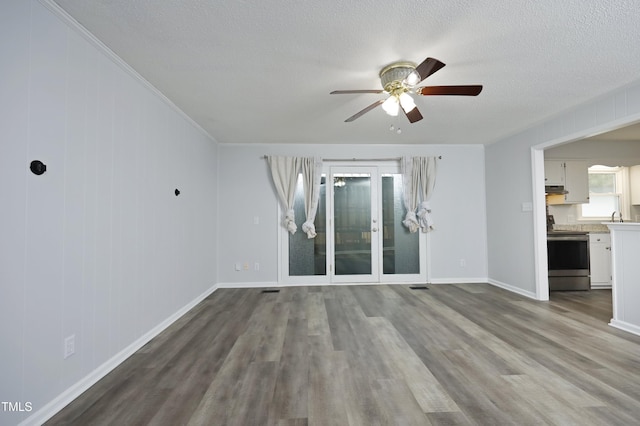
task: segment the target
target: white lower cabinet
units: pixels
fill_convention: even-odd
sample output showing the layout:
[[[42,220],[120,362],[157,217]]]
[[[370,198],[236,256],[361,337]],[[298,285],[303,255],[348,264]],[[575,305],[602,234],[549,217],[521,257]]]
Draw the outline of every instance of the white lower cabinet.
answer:
[[[611,245],[610,234],[606,233],[590,233],[589,236],[591,289],[604,288],[611,288]]]

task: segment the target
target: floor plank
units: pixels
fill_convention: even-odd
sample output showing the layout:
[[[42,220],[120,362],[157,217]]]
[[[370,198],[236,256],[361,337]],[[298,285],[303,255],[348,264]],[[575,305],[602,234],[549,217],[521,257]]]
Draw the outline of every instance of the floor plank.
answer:
[[[538,302],[483,283],[474,284],[430,285],[428,290],[411,290],[408,285],[284,287],[277,293],[264,293],[259,289],[219,289],[52,418],[47,425],[213,425],[306,426],[315,425],[365,426],[378,425],[630,425],[640,419],[640,338],[607,325],[611,315],[611,292],[607,290],[553,293],[549,302]]]

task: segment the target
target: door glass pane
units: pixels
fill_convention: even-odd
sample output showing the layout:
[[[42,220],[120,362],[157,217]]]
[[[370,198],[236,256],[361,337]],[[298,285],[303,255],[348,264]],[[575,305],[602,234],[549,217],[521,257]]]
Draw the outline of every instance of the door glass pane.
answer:
[[[302,225],[306,219],[304,202],[303,183],[302,175],[299,175],[295,194],[294,205],[295,219],[297,227],[296,233],[292,235],[288,232],[289,238],[289,276],[326,275],[326,193],[325,176],[322,175],[317,213],[314,223],[317,235],[311,239],[307,237],[306,233],[302,231]]]
[[[371,176],[367,174],[339,174],[333,174],[334,196],[334,239],[335,261],[335,275],[343,275],[372,274],[371,231]]]
[[[420,273],[419,262],[419,234],[410,232],[402,223],[406,213],[402,198],[402,176],[398,174],[384,174],[382,178],[383,252],[383,274],[416,274]]]

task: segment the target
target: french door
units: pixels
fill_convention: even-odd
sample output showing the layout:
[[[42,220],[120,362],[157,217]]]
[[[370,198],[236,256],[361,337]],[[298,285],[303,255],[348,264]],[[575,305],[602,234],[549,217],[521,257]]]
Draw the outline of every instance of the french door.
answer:
[[[361,283],[427,282],[427,235],[422,233],[410,233],[402,223],[406,213],[402,199],[402,178],[397,164],[388,165],[326,164],[323,174],[318,211],[315,222],[317,237],[310,240],[300,229],[305,218],[301,179],[297,189],[295,212],[299,231],[292,235],[283,232],[282,257],[280,281],[291,284],[314,283],[322,284]]]
[[[329,274],[332,282],[378,282],[380,274],[379,267],[379,250],[380,228],[378,206],[379,184],[376,167],[330,167],[327,189],[328,224],[327,228],[328,234]]]

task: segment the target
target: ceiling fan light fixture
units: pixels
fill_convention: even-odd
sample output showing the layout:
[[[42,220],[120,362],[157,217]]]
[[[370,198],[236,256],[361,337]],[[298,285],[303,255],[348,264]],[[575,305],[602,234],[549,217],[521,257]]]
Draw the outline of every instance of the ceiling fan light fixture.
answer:
[[[409,84],[409,80],[413,81],[418,77],[415,83],[419,82],[419,75],[416,70],[416,65],[411,62],[402,61],[393,63],[385,67],[381,70],[379,75],[380,77],[382,86],[384,90],[390,93],[396,89],[403,86],[403,84],[412,85],[414,84]]]
[[[416,70],[412,70],[405,79],[405,83],[409,86],[414,86],[420,82],[421,78],[419,74]]]
[[[399,101],[396,95],[391,95],[382,103],[382,107],[383,109],[388,115],[393,116],[397,116],[399,112]]]
[[[416,108],[416,105],[413,98],[408,94],[408,93],[404,92],[399,95],[399,101],[404,111],[408,113],[409,112],[415,108]]]

